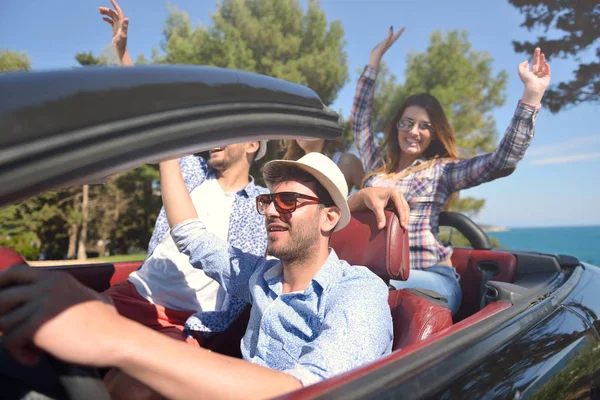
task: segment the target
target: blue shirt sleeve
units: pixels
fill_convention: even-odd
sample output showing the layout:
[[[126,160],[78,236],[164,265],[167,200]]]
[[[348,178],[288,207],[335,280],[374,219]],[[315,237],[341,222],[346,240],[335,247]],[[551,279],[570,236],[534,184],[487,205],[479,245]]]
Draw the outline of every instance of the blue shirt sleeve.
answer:
[[[393,341],[393,325],[388,302],[388,288],[380,279],[373,275],[366,283],[364,279],[357,279],[335,284],[340,286],[335,289],[338,294],[330,294],[335,300],[326,311],[322,325],[322,330],[316,339],[302,347],[300,356],[294,368],[282,371],[296,377],[305,387],[333,376],[363,365],[391,352]]]
[[[179,250],[188,256],[193,267],[201,269],[210,277],[218,282],[225,290],[229,294],[237,296],[248,303],[252,303],[249,281],[252,274],[265,259],[263,257],[244,252],[239,249],[233,247],[206,230],[204,225],[199,219],[191,219],[178,224],[171,229],[171,235]]]

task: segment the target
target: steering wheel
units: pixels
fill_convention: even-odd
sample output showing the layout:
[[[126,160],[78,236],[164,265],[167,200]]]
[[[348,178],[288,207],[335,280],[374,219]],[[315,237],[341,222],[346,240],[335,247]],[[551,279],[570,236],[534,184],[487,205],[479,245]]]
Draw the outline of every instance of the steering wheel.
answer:
[[[13,385],[13,393],[19,392],[16,388],[20,388],[20,393],[25,393],[45,388],[51,391],[47,394],[61,398],[65,396],[72,400],[85,400],[89,399],[100,400],[111,400],[110,396],[98,369],[90,367],[80,366],[61,361],[47,354],[43,355],[39,364],[35,367],[27,367],[19,364],[3,350],[0,356],[0,378],[1,386],[8,391]],[[15,251],[4,247],[0,247],[0,272],[14,265],[23,264],[27,265],[26,261]],[[58,385],[62,386],[63,391],[54,389]],[[44,370],[55,372],[52,374],[44,374]],[[59,380],[57,382],[48,382],[49,379]],[[0,349],[2,344],[0,335]],[[54,378],[48,378],[53,374]]]
[[[439,226],[447,226],[455,229],[465,237],[469,242],[472,248],[478,250],[491,250],[493,247],[489,238],[483,229],[469,218],[463,214],[455,212],[441,212],[439,216]]]

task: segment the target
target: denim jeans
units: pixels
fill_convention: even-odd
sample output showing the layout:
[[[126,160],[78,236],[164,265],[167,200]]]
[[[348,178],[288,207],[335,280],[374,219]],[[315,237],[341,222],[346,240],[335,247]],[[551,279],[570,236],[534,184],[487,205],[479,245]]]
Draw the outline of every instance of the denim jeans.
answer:
[[[410,269],[409,279],[405,281],[390,280],[390,284],[397,289],[415,288],[432,290],[440,294],[448,300],[448,305],[453,315],[457,312],[462,300],[462,291],[459,282],[460,278],[453,267],[437,265],[423,270]]]

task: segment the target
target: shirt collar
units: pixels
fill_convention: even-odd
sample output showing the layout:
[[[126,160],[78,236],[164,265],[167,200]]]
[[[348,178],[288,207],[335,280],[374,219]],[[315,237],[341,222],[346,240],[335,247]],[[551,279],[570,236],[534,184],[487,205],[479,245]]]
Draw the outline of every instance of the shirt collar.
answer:
[[[238,196],[249,198],[258,196],[261,192],[261,187],[255,184],[254,179],[252,175],[248,175],[249,181],[248,185],[236,192],[236,196],[240,197]],[[215,170],[209,166],[208,167],[209,169],[208,178],[213,179],[217,179]]]
[[[246,196],[247,197],[255,197],[262,193],[261,192],[262,187],[256,185],[254,179],[252,175],[249,175],[249,182],[247,186],[243,189],[237,192],[239,194],[243,192]]]
[[[424,158],[418,158],[411,164],[411,168],[413,166],[417,166],[425,162],[427,160]]]
[[[334,250],[330,247],[329,251],[329,255],[325,262],[319,269],[310,282],[315,282],[324,290],[337,280],[338,273],[338,269],[340,261]],[[273,285],[282,282],[283,276],[282,278],[283,268],[281,262],[278,262],[272,267],[266,270],[263,275],[266,282],[273,288]],[[307,288],[307,292],[310,288],[310,284]]]

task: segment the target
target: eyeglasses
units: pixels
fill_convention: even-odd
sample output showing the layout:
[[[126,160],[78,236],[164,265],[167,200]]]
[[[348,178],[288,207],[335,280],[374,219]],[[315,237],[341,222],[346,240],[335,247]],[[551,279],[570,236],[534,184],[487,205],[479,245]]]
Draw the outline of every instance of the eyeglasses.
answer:
[[[317,204],[321,203],[320,199],[318,198],[293,192],[278,192],[280,193],[261,194],[256,197],[256,206],[258,214],[264,215],[269,205],[274,201],[275,209],[281,214],[291,214],[298,208],[298,199],[310,200],[300,204]]]
[[[416,122],[416,121],[413,120],[408,118],[404,118],[397,123],[397,128],[400,130],[408,130],[412,129]],[[431,123],[420,121],[422,122],[418,122],[418,129],[421,131],[429,131],[430,133],[434,133],[435,131],[434,127],[430,124]]]

